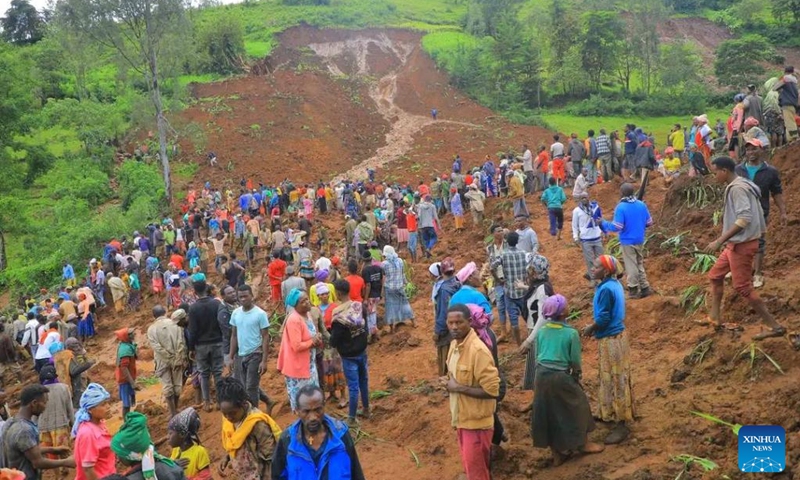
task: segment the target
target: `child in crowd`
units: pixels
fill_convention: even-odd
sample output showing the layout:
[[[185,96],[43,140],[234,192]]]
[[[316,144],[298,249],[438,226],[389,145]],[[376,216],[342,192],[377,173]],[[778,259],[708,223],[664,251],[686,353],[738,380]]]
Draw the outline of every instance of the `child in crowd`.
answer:
[[[213,478],[211,472],[209,455],[206,448],[202,446],[198,435],[201,424],[200,418],[194,407],[188,407],[169,420],[168,427],[168,442],[172,449],[170,458],[176,461],[184,470],[187,480],[209,480]]]

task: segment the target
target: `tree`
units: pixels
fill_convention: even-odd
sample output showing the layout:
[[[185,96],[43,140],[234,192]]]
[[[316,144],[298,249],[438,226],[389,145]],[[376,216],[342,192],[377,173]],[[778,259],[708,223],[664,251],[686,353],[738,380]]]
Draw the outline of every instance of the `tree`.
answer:
[[[771,10],[773,15],[779,22],[788,26],[796,31],[800,30],[800,0],[771,0]]]
[[[660,56],[658,26],[667,18],[665,9],[662,0],[638,0],[631,3],[632,20],[630,44],[640,66],[643,90],[647,96],[651,93],[653,85],[657,79],[657,68]]]
[[[702,74],[703,63],[702,59],[693,43],[682,40],[679,40],[661,45],[661,61],[659,67],[659,79],[662,86],[670,91],[676,91],[681,90],[688,86],[698,85],[702,83]]]
[[[760,62],[772,61],[774,54],[774,49],[767,39],[759,35],[748,35],[743,37],[722,42],[718,46],[716,50],[716,58],[714,64],[714,72],[719,83],[726,86],[739,87],[751,83],[758,83],[765,70]]]
[[[616,12],[608,11],[588,11],[581,16],[581,33],[579,42],[582,47],[582,66],[595,90],[599,91],[605,73],[613,71],[618,53],[622,44],[622,38],[620,34],[624,28],[624,24]]]
[[[198,50],[202,58],[203,70],[211,73],[228,74],[241,71],[244,63],[245,48],[244,41],[244,29],[238,17],[231,15],[222,15],[214,18],[212,23],[199,26],[196,31]]]
[[[12,0],[10,7],[6,12],[6,16],[0,21],[2,25],[2,35],[5,40],[11,43],[20,44],[32,44],[37,42],[42,39],[43,35],[44,23],[35,7],[30,4],[27,0]]]
[[[160,84],[163,74],[160,67],[161,53],[171,39],[185,36],[188,27],[183,0],[63,0],[58,6],[57,15],[63,16],[65,23],[75,30],[82,30],[91,38],[100,44],[116,50],[135,71],[143,75],[156,111],[156,118],[159,141],[159,156],[161,160],[166,199],[170,203],[172,196],[169,159],[167,153],[167,121],[164,114],[164,108]]]
[[[553,0],[552,6],[549,16],[549,25],[545,28],[551,34],[545,37],[549,40],[550,52],[550,58],[548,71],[553,72],[558,72],[564,70],[564,62],[575,43],[575,33],[579,30],[578,21],[573,13],[575,9],[568,9],[565,4],[565,0]],[[566,93],[571,88],[567,85],[572,82],[571,78],[559,74],[554,81],[555,85],[560,85],[563,93]]]

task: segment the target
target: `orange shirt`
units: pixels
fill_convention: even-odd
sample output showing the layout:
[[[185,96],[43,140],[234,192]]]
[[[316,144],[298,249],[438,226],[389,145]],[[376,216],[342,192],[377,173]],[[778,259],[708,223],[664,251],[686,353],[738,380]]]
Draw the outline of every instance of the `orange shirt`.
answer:
[[[349,297],[351,301],[363,302],[362,294],[365,284],[363,278],[359,275],[348,275],[345,279],[350,285]]]
[[[419,185],[418,190],[421,196],[423,197],[430,194],[430,190],[428,186],[424,184],[420,184],[422,185]]]
[[[270,285],[281,285],[286,273],[287,263],[281,259],[273,259],[268,265],[267,267]]]
[[[406,212],[406,218],[407,228],[409,232],[416,232],[417,230],[417,218],[415,214],[410,212]]]
[[[536,160],[536,165],[539,165],[539,171],[543,173],[547,173],[549,171],[549,167],[550,157],[549,153],[546,150],[539,153]]]
[[[178,270],[182,270],[183,268],[183,262],[184,260],[182,256],[176,253],[174,253],[170,256],[169,260],[169,264],[170,262],[176,266]]]
[[[119,359],[119,364],[116,369],[115,375],[118,385],[122,384],[127,383],[127,379],[122,372],[122,368],[126,368],[130,371],[132,379],[135,381],[137,377],[136,366],[136,358],[129,356]]]

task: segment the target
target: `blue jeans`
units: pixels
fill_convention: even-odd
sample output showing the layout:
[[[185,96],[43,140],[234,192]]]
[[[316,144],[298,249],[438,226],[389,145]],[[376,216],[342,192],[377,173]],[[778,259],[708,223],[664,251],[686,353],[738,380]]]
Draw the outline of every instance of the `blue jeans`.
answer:
[[[556,236],[557,232],[563,229],[564,217],[563,213],[563,209],[557,208],[548,208],[549,226],[549,231],[552,236]]]
[[[517,299],[506,297],[507,301],[506,305],[509,322],[512,328],[517,328],[519,325],[519,318],[522,312],[521,307],[525,301],[524,297]],[[522,320],[526,323],[526,318]]]
[[[422,227],[418,230],[421,236],[422,244],[424,251],[430,251],[437,242],[437,236],[434,227]]]
[[[416,255],[418,240],[418,232],[409,232],[408,241],[408,248],[413,260],[415,257],[416,259]]]
[[[494,287],[495,297],[496,304],[498,313],[498,320],[501,325],[504,326],[508,317],[508,299],[505,293],[505,289],[503,285]]]
[[[365,411],[369,410],[368,370],[367,369],[367,354],[366,351],[360,355],[355,357],[342,357],[343,368],[349,392],[349,418],[355,418],[358,406],[359,391],[360,391],[362,404]]]

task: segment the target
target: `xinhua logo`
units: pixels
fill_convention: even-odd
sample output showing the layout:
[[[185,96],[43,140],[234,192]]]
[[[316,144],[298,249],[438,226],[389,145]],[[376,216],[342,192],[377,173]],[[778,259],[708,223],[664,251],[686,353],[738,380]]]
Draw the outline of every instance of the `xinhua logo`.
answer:
[[[742,426],[738,433],[738,455],[740,471],[756,473],[765,472],[783,472],[786,466],[786,437],[784,427],[769,425],[767,426]]]

